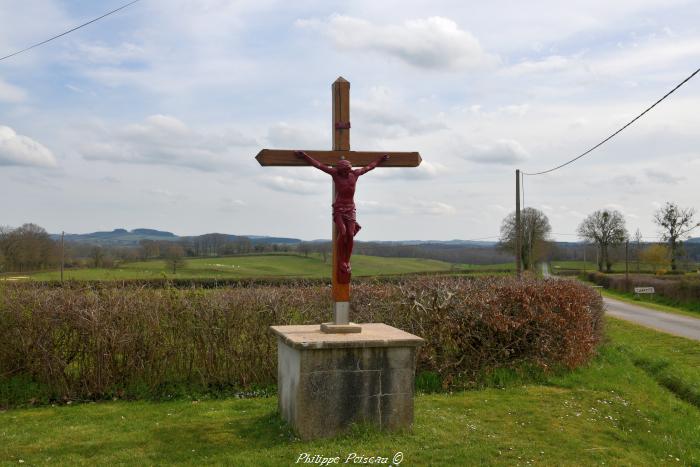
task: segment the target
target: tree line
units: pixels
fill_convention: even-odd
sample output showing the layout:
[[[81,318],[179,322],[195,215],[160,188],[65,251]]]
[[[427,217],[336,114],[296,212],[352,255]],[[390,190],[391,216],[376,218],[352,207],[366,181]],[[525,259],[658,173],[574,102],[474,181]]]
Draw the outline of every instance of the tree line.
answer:
[[[79,268],[83,267],[110,268],[129,262],[153,259],[164,259],[173,271],[184,266],[184,260],[188,257],[221,256],[241,254],[294,251],[293,245],[253,242],[250,238],[216,233],[184,238],[177,240],[141,240],[137,246],[113,246],[99,245],[83,242],[65,241],[62,246],[61,241],[52,239],[45,229],[35,224],[29,223],[16,228],[0,225],[0,272],[17,272],[21,273],[59,268],[63,262],[66,268]]]
[[[590,214],[578,225],[577,235],[584,240],[584,256],[587,243],[594,246],[598,271],[611,272],[615,257],[619,257],[619,250],[624,244],[628,255],[630,243],[637,256],[637,260],[654,265],[655,269],[662,270],[667,264],[673,272],[677,271],[686,254],[683,242],[693,230],[700,226],[695,220],[695,208],[682,208],[672,201],[665,204],[653,213],[653,222],[659,227],[660,241],[648,245],[638,228],[633,237],[628,233],[624,216],[620,211],[612,209],[600,209]],[[548,217],[541,211],[534,208],[526,208],[521,211],[521,250],[517,251],[517,230],[515,213],[510,214],[502,221],[500,245],[503,249],[520,255],[525,269],[532,269],[535,263],[551,255],[554,248],[550,239],[552,229]]]

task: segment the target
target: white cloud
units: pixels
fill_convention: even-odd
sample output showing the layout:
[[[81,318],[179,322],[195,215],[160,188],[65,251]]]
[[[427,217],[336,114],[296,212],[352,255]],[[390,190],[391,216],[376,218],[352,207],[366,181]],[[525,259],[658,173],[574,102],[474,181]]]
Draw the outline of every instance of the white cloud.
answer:
[[[400,179],[401,180],[427,180],[436,178],[441,174],[447,171],[447,169],[444,165],[423,160],[418,167],[403,167],[395,168],[391,167],[385,168],[379,168],[370,174],[370,176],[380,178],[384,180]]]
[[[422,215],[439,216],[452,215],[456,213],[456,208],[446,203],[434,201],[413,201],[407,209],[409,211],[414,214]]]
[[[648,70],[656,72],[682,60],[693,59],[700,54],[700,38],[681,39],[669,38],[661,39],[653,38],[640,44],[634,43],[614,52],[595,60],[591,64],[593,71],[610,75],[620,75],[635,71]]]
[[[447,216],[455,214],[457,212],[456,208],[449,204],[441,202],[435,201],[411,200],[410,202],[404,204],[400,204],[388,202],[366,201],[357,201],[357,207],[358,213],[362,214],[387,216],[389,215],[412,216]]]
[[[0,102],[15,103],[23,102],[26,98],[26,93],[23,89],[9,83],[0,78]]]
[[[226,198],[222,198],[221,203],[220,210],[226,212],[235,212],[240,210],[247,205],[243,200],[224,197]]]
[[[529,74],[548,73],[565,71],[572,67],[572,60],[571,58],[559,55],[552,55],[538,60],[524,60],[516,64],[504,69],[504,73],[519,76]]]
[[[176,194],[169,190],[155,187],[156,188],[151,188],[146,190],[147,193],[160,197],[167,198],[173,198],[177,195]]]
[[[100,42],[95,43],[79,43],[69,57],[74,60],[84,61],[88,61],[95,64],[106,65],[119,65],[128,62],[142,62],[150,58],[143,47],[132,43],[126,42],[115,46],[111,46]]]
[[[399,25],[381,25],[362,19],[349,16],[333,15],[327,21],[311,20],[297,20],[297,26],[321,30],[333,40],[336,47],[340,49],[376,52],[387,55],[419,68],[456,70],[461,69],[474,69],[492,65],[498,63],[498,58],[485,52],[478,40],[469,32],[462,29],[451,19],[437,16],[424,19],[409,20]]]
[[[56,160],[52,152],[47,148],[38,142],[26,136],[18,135],[12,128],[0,125],[0,166],[24,166],[47,167],[54,167],[57,165]]]
[[[309,150],[328,147],[330,143],[327,137],[324,137],[320,130],[307,125],[289,124],[285,122],[280,122],[271,126],[268,130],[267,139],[273,148],[291,148]]]
[[[440,118],[432,115],[427,118],[412,106],[408,106],[406,102],[399,100],[391,90],[382,86],[374,86],[369,91],[366,99],[353,101],[352,110],[358,121],[362,121],[362,134],[369,134],[375,137],[384,139],[418,135],[435,132],[448,127]]]
[[[151,199],[157,200],[164,203],[171,204],[177,204],[187,198],[185,194],[181,192],[175,192],[171,190],[163,188],[157,187],[142,190],[153,198]]]
[[[375,201],[366,201],[358,200],[356,204],[358,213],[364,215],[389,215],[398,213],[397,206],[391,204],[386,202],[382,203]]]
[[[285,193],[289,193],[305,195],[316,194],[323,192],[323,187],[319,184],[300,179],[281,176],[266,176],[261,180],[264,185],[273,190]]]
[[[217,132],[195,130],[189,127],[183,122],[172,116],[160,115],[152,115],[142,123],[126,125],[120,128],[99,127],[84,138],[88,140],[79,145],[79,151],[86,160],[120,163],[166,165],[186,167],[206,171],[217,171],[222,169],[235,167],[237,158],[232,149],[256,145],[256,141],[233,129]]]
[[[684,180],[685,178],[681,176],[671,174],[662,170],[650,168],[644,171],[649,179],[656,182],[666,184],[676,184]]]
[[[517,141],[509,139],[500,139],[490,143],[473,145],[465,150],[464,157],[469,160],[480,163],[487,164],[496,164],[509,165],[529,159],[529,154],[521,144]]]

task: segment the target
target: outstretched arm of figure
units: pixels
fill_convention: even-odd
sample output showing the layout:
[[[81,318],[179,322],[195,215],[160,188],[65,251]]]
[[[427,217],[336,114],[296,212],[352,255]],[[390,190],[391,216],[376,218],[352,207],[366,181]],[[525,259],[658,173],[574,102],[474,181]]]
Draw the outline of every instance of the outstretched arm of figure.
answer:
[[[316,168],[325,172],[333,176],[337,171],[333,168],[324,164],[323,164],[302,151],[296,151],[295,153],[297,157],[304,159],[311,165]]]
[[[378,166],[383,162],[389,159],[391,157],[388,155],[383,155],[372,162],[366,166],[361,168],[354,171],[357,176],[360,176],[374,169]]]

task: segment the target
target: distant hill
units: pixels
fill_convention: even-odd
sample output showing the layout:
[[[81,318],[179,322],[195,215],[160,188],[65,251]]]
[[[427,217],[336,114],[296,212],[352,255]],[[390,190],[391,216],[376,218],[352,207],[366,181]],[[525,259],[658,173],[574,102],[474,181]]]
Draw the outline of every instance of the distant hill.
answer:
[[[686,241],[689,243],[700,243],[700,237],[694,237],[696,238],[691,238]]]
[[[170,232],[161,231],[150,229],[135,229],[131,231],[124,229],[115,229],[112,231],[105,231],[82,234],[65,234],[65,240],[69,242],[86,243],[107,246],[127,246],[136,245],[142,240],[168,240],[175,241],[179,239],[176,235]],[[52,234],[51,237],[55,239],[60,239],[60,234]]]
[[[118,228],[111,231],[103,231],[81,234],[65,234],[65,241],[106,246],[131,246],[138,245],[141,240],[176,241],[183,239],[193,239],[198,236],[179,236],[171,232],[145,228],[139,228],[129,231],[122,228]],[[454,239],[449,241],[431,240],[379,241],[363,243],[369,243],[399,246],[410,246],[427,245],[446,248],[455,247],[481,247],[486,248],[493,247],[498,242],[492,241],[475,241]],[[303,242],[298,238],[251,235],[219,234],[224,235],[231,241],[247,237],[254,244],[278,244],[293,245]],[[329,242],[329,239],[318,239],[311,242]],[[60,239],[60,234],[51,234],[52,239]]]
[[[178,236],[171,232],[161,231],[155,229],[139,228],[129,231],[123,228],[119,228],[111,231],[104,231],[82,234],[65,234],[65,240],[69,242],[84,243],[103,246],[133,246],[138,245],[140,241],[144,240],[165,241],[178,241],[182,239],[191,239],[197,237],[184,237]],[[247,237],[254,244],[296,244],[301,242],[300,239],[280,237],[226,235],[230,241]],[[60,234],[51,234],[51,238],[56,239],[60,239]]]
[[[442,241],[436,240],[415,240],[393,241],[356,241],[359,243],[367,243],[394,246],[419,246],[428,245],[438,247],[480,247],[489,248],[494,246],[499,242],[493,241],[478,241],[453,239],[455,240]],[[329,239],[317,239],[312,241],[312,243],[329,242]]]

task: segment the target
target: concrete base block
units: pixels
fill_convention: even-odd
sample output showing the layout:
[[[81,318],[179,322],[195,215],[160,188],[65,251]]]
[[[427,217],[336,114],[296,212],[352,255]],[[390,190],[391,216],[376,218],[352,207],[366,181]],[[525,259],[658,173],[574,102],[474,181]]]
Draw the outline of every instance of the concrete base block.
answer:
[[[369,423],[390,431],[408,429],[412,426],[416,349],[425,342],[419,337],[380,323],[362,324],[362,332],[350,334],[328,334],[321,332],[319,326],[274,326],[270,328],[278,339],[278,385],[279,409],[283,418],[288,421],[300,438],[309,439],[334,436],[344,431],[353,423]]]

